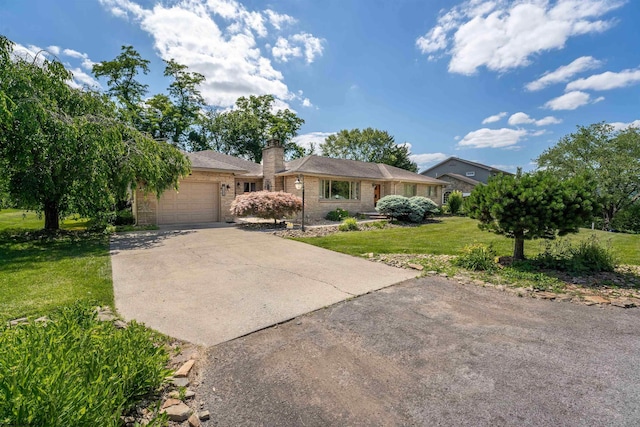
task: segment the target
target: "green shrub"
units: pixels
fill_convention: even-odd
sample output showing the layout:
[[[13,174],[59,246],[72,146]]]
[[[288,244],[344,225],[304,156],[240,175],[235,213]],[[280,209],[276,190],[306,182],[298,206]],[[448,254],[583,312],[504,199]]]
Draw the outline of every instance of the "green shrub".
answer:
[[[588,239],[580,242],[575,246],[571,245],[568,241],[562,239],[552,242],[547,241],[544,250],[533,259],[533,263],[540,268],[571,272],[577,274],[593,272],[614,271],[617,261],[609,248],[601,245],[594,234]]]
[[[123,209],[116,212],[115,221],[114,219],[113,225],[119,226],[122,225],[131,225],[135,224],[135,219],[133,213],[131,209]]]
[[[477,271],[491,271],[496,268],[496,264],[495,260],[496,256],[496,252],[491,245],[488,246],[484,244],[476,243],[474,244],[465,246],[462,253],[458,258],[454,260],[454,264],[467,269]]]
[[[384,197],[379,200],[376,206],[376,211],[380,213],[401,221],[422,222],[426,213],[425,212],[424,207],[428,204],[420,200],[411,201],[414,199],[423,199],[430,200],[425,198],[414,198],[410,199],[406,197],[397,195],[390,195]]]
[[[358,226],[357,222],[355,218],[346,218],[338,227],[339,231],[355,231],[359,229]]]
[[[640,201],[636,201],[634,204],[618,212],[611,223],[611,227],[614,229],[630,233],[640,233]]]
[[[121,426],[121,413],[131,408],[144,397],[157,390],[170,372],[164,368],[169,358],[157,334],[134,322],[130,323],[126,329],[118,329],[110,322],[99,322],[90,306],[77,304],[60,310],[47,322],[33,322],[15,327],[0,327],[0,425],[41,426],[57,427],[68,426]]]
[[[335,210],[331,211],[326,214],[325,219],[332,221],[341,221],[349,217],[351,217],[350,216],[349,212],[345,210],[340,208],[336,208]]]
[[[419,219],[419,221],[413,221],[416,222],[420,222],[430,216],[436,214],[439,210],[437,204],[429,198],[420,196],[416,196],[409,199],[411,204],[414,209],[414,215],[416,218],[420,211],[422,211],[422,218]]]
[[[450,194],[447,202],[447,206],[448,210],[451,215],[457,215],[461,210],[463,203],[463,196],[461,192],[456,190]]]

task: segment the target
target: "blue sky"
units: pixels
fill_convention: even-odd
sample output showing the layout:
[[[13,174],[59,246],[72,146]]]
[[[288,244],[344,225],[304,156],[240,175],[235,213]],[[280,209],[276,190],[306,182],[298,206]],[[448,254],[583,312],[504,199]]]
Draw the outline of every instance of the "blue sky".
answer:
[[[71,68],[78,84],[101,85],[90,76],[91,64],[116,57],[122,45],[131,45],[151,62],[152,72],[143,78],[152,94],[166,91],[162,59],[173,58],[208,78],[201,90],[209,104],[227,109],[241,95],[271,93],[306,121],[299,138],[300,143],[322,142],[326,135],[344,129],[372,127],[388,131],[399,143],[408,142],[421,170],[452,155],[513,171],[518,165],[530,171],[534,157],[579,126],[604,121],[621,129],[632,124],[640,127],[640,2],[635,0],[471,0],[467,1],[421,0],[283,0],[279,1],[197,0],[1,0],[0,5],[0,32],[26,50],[46,49]]]

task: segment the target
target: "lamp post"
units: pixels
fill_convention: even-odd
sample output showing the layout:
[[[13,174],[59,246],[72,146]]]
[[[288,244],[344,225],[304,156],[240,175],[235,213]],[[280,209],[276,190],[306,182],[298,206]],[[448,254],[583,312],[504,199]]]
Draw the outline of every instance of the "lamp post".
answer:
[[[296,180],[294,184],[296,189],[298,190],[302,190],[302,218],[301,229],[304,233],[305,231],[305,197],[304,178],[302,175],[298,175]]]

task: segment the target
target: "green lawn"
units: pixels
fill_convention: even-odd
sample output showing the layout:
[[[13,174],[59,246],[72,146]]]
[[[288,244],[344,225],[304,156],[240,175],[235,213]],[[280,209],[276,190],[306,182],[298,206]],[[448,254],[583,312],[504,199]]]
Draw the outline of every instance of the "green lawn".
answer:
[[[0,321],[23,316],[44,314],[62,305],[66,305],[80,299],[88,299],[100,304],[113,304],[113,296],[108,237],[103,235],[78,232],[63,233],[54,237],[27,232],[42,229],[44,219],[39,219],[36,214],[13,210],[0,210],[0,287],[2,294],[0,301]],[[72,219],[63,222],[62,227],[67,230],[83,228],[84,222]]]
[[[477,221],[463,217],[442,217],[437,222],[414,227],[407,227],[378,230],[337,233],[323,237],[305,238],[295,239],[314,245],[336,251],[353,255],[359,255],[370,252],[377,253],[438,254],[458,255],[464,246],[475,242],[492,244],[499,255],[511,255],[513,250],[513,240],[502,236],[480,230],[477,226]],[[621,263],[626,264],[640,265],[640,235],[633,235],[618,233],[611,233],[595,230],[582,229],[578,234],[565,237],[573,242],[588,238],[594,233],[602,243],[610,246]],[[532,256],[539,253],[543,246],[541,240],[525,241],[525,255]]]

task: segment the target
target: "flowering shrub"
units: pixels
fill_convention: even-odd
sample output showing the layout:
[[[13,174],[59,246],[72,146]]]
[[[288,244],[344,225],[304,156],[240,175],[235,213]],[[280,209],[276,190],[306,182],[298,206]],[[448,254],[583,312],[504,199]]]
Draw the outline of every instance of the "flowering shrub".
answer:
[[[259,191],[236,196],[231,205],[231,213],[235,216],[241,217],[250,215],[268,219],[274,219],[275,222],[283,217],[293,215],[302,209],[302,199],[290,193],[281,192]]]

